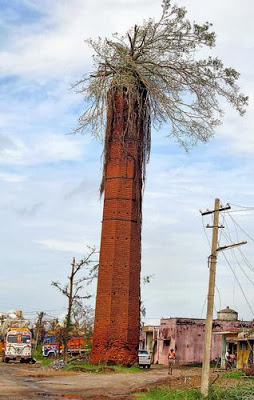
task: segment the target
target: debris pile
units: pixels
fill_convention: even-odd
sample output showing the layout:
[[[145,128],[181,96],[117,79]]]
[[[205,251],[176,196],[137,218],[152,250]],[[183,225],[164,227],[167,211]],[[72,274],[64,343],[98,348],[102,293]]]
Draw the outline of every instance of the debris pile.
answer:
[[[51,364],[45,367],[42,368],[45,369],[49,369],[60,370],[66,367],[68,363],[63,360],[59,359],[54,361]]]

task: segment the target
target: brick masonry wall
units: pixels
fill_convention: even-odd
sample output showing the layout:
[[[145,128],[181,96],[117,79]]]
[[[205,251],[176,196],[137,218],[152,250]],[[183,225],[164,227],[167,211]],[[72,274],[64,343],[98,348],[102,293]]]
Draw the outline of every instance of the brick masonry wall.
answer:
[[[107,151],[108,158],[104,183],[104,206],[102,226],[100,255],[93,343],[91,358],[91,362],[96,364],[102,362],[130,365],[136,362],[139,339],[140,276],[141,242],[140,196],[142,187],[137,186],[137,175],[135,159],[138,152],[137,141],[127,137],[123,140],[123,130],[125,125],[127,108],[124,95],[116,92],[114,100],[114,120],[111,126],[110,135]]]

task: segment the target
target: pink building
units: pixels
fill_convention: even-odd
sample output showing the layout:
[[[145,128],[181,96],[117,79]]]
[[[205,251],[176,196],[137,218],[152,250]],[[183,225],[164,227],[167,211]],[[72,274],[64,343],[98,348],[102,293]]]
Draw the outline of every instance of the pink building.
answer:
[[[178,364],[195,364],[202,363],[204,342],[205,323],[205,319],[185,318],[162,318],[159,326],[143,326],[140,341],[140,347],[145,348],[150,352],[154,363],[167,365],[168,360],[167,358],[170,348],[176,349],[176,356]],[[244,328],[249,328],[254,327],[254,322],[244,321],[239,321],[237,313],[228,307],[218,312],[217,319],[213,321],[212,349],[211,350],[211,361],[220,359],[225,350],[225,343],[223,345],[223,332],[229,331],[236,332],[240,331]],[[226,344],[233,352],[236,347],[236,343],[232,342]]]

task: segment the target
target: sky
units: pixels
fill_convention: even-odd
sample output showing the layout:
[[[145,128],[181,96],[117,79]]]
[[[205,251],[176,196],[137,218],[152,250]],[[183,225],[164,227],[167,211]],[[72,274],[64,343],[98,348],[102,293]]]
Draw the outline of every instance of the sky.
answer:
[[[0,311],[5,312],[21,308],[27,318],[34,318],[40,310],[51,316],[64,315],[68,301],[51,285],[52,281],[66,282],[72,258],[81,259],[87,252],[87,245],[99,248],[103,202],[98,195],[102,168],[102,142],[87,135],[73,135],[78,119],[86,105],[82,96],[71,90],[71,85],[92,70],[92,52],[85,42],[86,38],[109,37],[115,32],[124,33],[133,26],[151,17],[158,18],[161,12],[161,1],[155,0],[0,0],[0,216],[1,220],[0,239]],[[231,204],[231,210],[220,214],[220,246],[247,240],[247,244],[218,254],[215,301],[215,312],[227,306],[238,311],[240,320],[254,319],[254,262],[254,190],[253,185],[254,155],[254,29],[253,25],[254,5],[253,0],[212,0],[179,0],[177,4],[188,8],[188,19],[201,23],[212,22],[217,36],[217,45],[212,54],[221,58],[225,65],[233,67],[241,73],[239,84],[242,91],[250,97],[246,114],[242,117],[226,104],[223,125],[218,128],[209,143],[199,144],[187,153],[168,136],[169,126],[152,132],[152,149],[150,162],[147,168],[147,178],[143,207],[142,252],[142,276],[152,275],[151,283],[142,286],[142,300],[146,308],[146,323],[157,323],[161,317],[205,317],[209,269],[207,262],[210,252],[212,231],[205,226],[212,223],[211,214],[203,218],[199,210],[213,209],[215,198],[220,198],[222,205]],[[94,305],[95,284],[85,289],[93,294],[90,304]]]

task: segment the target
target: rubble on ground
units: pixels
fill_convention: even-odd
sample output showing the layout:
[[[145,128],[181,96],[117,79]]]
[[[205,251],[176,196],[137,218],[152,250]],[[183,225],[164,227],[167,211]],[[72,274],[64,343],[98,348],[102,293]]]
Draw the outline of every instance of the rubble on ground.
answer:
[[[45,369],[47,369],[60,370],[66,367],[67,366],[67,362],[63,361],[65,360],[59,359],[54,361],[49,365],[42,368]]]

